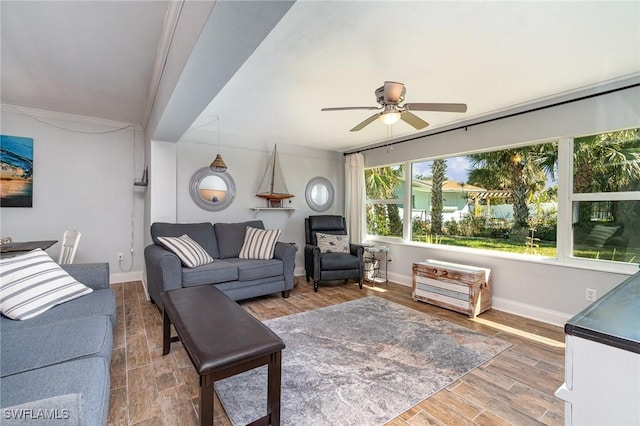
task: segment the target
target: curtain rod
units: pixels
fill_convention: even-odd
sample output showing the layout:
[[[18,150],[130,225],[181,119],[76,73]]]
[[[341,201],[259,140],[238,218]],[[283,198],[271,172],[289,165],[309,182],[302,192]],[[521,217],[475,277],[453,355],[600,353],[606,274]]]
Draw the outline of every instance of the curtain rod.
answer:
[[[446,129],[423,135],[415,136],[381,145],[361,149],[355,151],[345,152],[343,156],[359,153],[376,149],[383,148],[428,137],[463,129],[500,120],[542,110],[588,99],[633,88],[640,86],[640,83],[634,83],[629,85],[583,96],[542,106],[529,109],[479,121],[454,127],[455,128]]]

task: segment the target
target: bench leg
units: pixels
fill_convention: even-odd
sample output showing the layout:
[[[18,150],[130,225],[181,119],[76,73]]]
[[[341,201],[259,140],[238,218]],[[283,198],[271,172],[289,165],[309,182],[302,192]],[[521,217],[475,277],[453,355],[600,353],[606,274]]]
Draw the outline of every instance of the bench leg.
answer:
[[[270,421],[269,424],[273,426],[280,426],[281,396],[281,351],[271,354],[270,361],[268,365],[268,384],[267,407],[267,416]]]
[[[214,383],[213,376],[206,376],[200,376],[200,391],[199,412],[200,422],[201,426],[210,426],[214,424]]]
[[[171,330],[170,329],[170,320],[165,308],[163,310],[163,355],[169,354],[170,350],[171,338],[170,334]]]

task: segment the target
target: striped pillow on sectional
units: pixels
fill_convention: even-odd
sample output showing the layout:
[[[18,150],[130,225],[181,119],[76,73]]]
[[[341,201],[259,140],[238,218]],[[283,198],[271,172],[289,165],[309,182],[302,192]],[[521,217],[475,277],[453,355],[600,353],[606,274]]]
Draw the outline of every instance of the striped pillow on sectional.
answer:
[[[188,236],[185,234],[179,237],[157,237],[161,244],[178,256],[184,266],[192,268],[212,263],[215,260],[208,254],[204,248]]]
[[[92,289],[78,282],[49,257],[47,253],[40,249],[36,249],[26,254],[0,260],[0,312],[10,318],[18,320],[25,320],[36,316],[59,304],[69,301],[92,292]]]
[[[276,243],[282,231],[280,229],[268,230],[264,230],[256,228],[247,227],[243,246],[238,257],[244,259],[272,259],[274,254]]]

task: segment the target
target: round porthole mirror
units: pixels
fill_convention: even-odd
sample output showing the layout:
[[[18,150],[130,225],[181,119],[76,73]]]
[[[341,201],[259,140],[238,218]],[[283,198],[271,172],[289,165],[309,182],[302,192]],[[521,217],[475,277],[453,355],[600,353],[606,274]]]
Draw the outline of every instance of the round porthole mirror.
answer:
[[[306,187],[305,195],[307,203],[312,210],[319,212],[325,211],[331,207],[334,201],[334,190],[333,186],[329,180],[323,177],[313,177],[308,183]]]
[[[208,167],[203,167],[192,176],[189,189],[191,197],[196,204],[201,208],[210,211],[219,211],[228,207],[234,199],[235,193],[235,183],[230,175],[226,172],[214,172]]]

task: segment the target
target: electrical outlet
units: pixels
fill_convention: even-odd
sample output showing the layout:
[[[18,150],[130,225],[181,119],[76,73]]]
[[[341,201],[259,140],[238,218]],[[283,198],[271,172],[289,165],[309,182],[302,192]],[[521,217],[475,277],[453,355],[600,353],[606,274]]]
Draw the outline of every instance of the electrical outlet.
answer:
[[[122,252],[118,252],[117,255],[117,259],[118,261],[122,261],[124,258],[124,256]]]
[[[586,300],[591,302],[596,301],[597,297],[597,293],[596,289],[588,288],[586,290]]]

